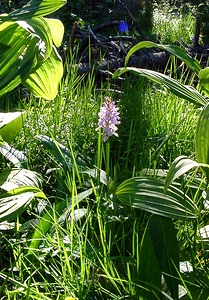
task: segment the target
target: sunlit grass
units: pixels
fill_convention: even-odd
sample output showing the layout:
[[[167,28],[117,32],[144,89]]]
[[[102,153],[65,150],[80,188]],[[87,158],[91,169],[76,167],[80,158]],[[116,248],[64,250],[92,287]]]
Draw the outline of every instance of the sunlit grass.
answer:
[[[153,32],[159,37],[160,43],[164,44],[168,44],[176,42],[183,45],[189,44],[189,45],[193,43],[192,40],[194,36],[195,32],[195,19],[194,15],[190,12],[183,14],[180,10],[172,11],[172,9],[168,10],[168,7],[165,7],[165,11],[160,10],[155,8],[153,15]]]
[[[48,200],[41,211],[30,206],[26,215],[17,220],[15,229],[10,233],[2,233],[1,251],[0,294],[4,299],[65,299],[65,297],[75,297],[80,299],[143,299],[143,295],[148,295],[149,299],[159,299],[159,294],[153,286],[145,284],[141,279],[140,268],[144,234],[150,215],[138,210],[123,206],[114,195],[115,187],[129,177],[136,176],[145,168],[160,168],[166,170],[174,159],[180,155],[194,156],[194,137],[198,111],[194,106],[176,97],[160,86],[152,85],[145,80],[127,77],[123,83],[107,82],[100,82],[93,73],[80,76],[73,66],[73,59],[68,66],[57,97],[52,102],[32,97],[21,99],[20,103],[27,110],[27,119],[20,137],[15,140],[14,147],[24,151],[29,159],[28,167],[39,172],[45,180],[44,187]],[[192,15],[185,17],[154,11],[154,27],[156,34],[161,33],[161,43],[169,43],[184,38],[184,42],[189,42],[194,32],[194,20]],[[62,164],[34,137],[38,134],[47,135],[68,148],[75,157],[82,158],[89,169],[96,168],[98,172],[107,171],[100,176],[108,175],[109,185],[101,184],[99,175],[94,177],[81,172],[74,159],[72,167],[62,168]],[[98,111],[106,96],[110,96],[120,108],[121,120],[118,131],[119,137],[114,137],[109,140],[108,144],[104,143],[100,132],[96,131],[98,124]],[[195,243],[193,226],[180,222],[176,224],[182,253],[189,259],[196,259],[196,253],[192,247]],[[194,78],[182,69],[180,75],[176,70],[176,61],[171,59],[165,72],[177,77],[183,83],[193,84]],[[79,193],[92,188],[92,193],[79,202]],[[183,286],[189,286],[186,278],[179,276]],[[36,226],[41,219],[44,225],[50,223],[49,228]],[[64,207],[59,213],[55,208],[60,202]],[[32,244],[36,232],[40,242]],[[46,212],[51,216],[47,219]],[[5,107],[10,107],[7,101]],[[204,279],[208,279],[204,272]]]

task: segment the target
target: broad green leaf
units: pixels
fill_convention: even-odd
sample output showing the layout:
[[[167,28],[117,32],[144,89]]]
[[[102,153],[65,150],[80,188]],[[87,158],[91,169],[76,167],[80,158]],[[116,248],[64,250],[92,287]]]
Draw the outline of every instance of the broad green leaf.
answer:
[[[140,42],[130,49],[126,57],[125,64],[126,66],[130,58],[135,52],[140,50],[144,48],[151,48],[155,47],[161,49],[165,51],[167,51],[171,54],[175,56],[185,63],[186,65],[198,75],[201,68],[200,63],[195,59],[188,55],[185,50],[176,45],[165,45],[157,44],[153,42],[149,41],[142,41],[144,42]]]
[[[40,56],[41,54],[42,58],[43,59],[41,59],[37,57],[37,65],[41,64],[43,60],[44,61],[48,58],[52,50],[53,39],[52,36],[51,29],[48,23],[45,18],[41,17],[37,18],[34,18],[30,20],[27,20],[27,22],[23,21],[17,21],[18,24],[26,24],[26,28],[24,27],[23,27],[33,34],[37,35],[39,38],[39,51],[38,55]],[[28,27],[29,27],[29,31],[27,28]]]
[[[50,28],[51,33],[53,41],[56,47],[60,47],[63,39],[64,32],[64,28],[63,24],[60,20],[56,19],[54,19],[44,18],[48,24]]]
[[[197,168],[201,166],[204,166],[204,164],[200,164],[192,159],[189,158],[185,156],[178,156],[171,165],[169,169],[168,173],[166,177],[164,190],[166,192],[170,184],[175,180],[186,173],[193,168]]]
[[[9,191],[6,193],[0,195],[0,222],[6,221],[10,221],[15,220],[17,216],[23,213],[34,198],[42,198],[46,199],[46,197],[42,191],[39,188],[31,186],[24,186]]]
[[[51,53],[52,41],[50,29],[46,21],[42,19],[34,19],[27,22],[23,21],[13,22],[6,22],[0,25],[0,43],[10,46],[10,49],[0,54],[0,96],[13,89],[20,84],[23,79],[28,76],[28,74],[40,65],[47,57]]]
[[[41,16],[45,16],[50,14],[57,10],[61,7],[66,4],[67,0],[55,0],[57,1],[51,0],[32,0],[29,2],[21,8],[14,11],[7,15],[0,15],[0,21],[21,20],[25,20],[30,19],[34,17]]]
[[[187,86],[182,84],[176,80],[164,74],[154,71],[150,70],[131,67],[126,67],[128,68],[120,68],[114,73],[113,78],[116,78],[129,71],[135,74],[135,75],[144,77],[154,82],[155,83],[160,84],[164,86],[174,94],[177,96],[182,98],[198,106],[205,106],[208,102],[197,90],[190,86]]]
[[[209,164],[209,105],[208,105],[204,107],[204,108],[201,112],[197,123],[195,137],[196,154],[197,160],[200,163],[205,164]],[[208,168],[204,168],[205,172],[206,172],[207,176],[209,176],[209,172]]]
[[[146,299],[154,300],[157,296],[151,291],[156,290],[160,291],[161,287],[161,277],[162,275],[158,258],[157,258],[153,245],[151,237],[149,228],[147,227],[144,231],[143,237],[142,237],[140,246],[139,259],[138,273],[139,275],[139,282],[142,281],[143,286],[145,286],[148,290],[149,291],[143,290],[141,292],[141,296],[143,296],[145,300]],[[159,293],[158,291],[158,295],[159,297]]]
[[[28,74],[32,68],[33,64],[34,57],[38,54],[39,50],[37,46],[38,40],[39,40],[37,36],[30,36],[29,32],[16,23],[12,22],[6,22],[0,25],[0,42],[6,44],[11,48],[5,52],[0,54],[0,96],[11,90],[17,86],[21,83],[21,76]]]
[[[63,75],[63,67],[62,60],[57,51],[55,47],[53,47],[53,48],[50,55],[47,59],[47,60],[43,62],[39,68],[35,70],[35,72],[29,74],[29,76],[23,82],[24,85],[37,97],[42,97],[46,99],[51,100],[55,98],[58,92],[59,85],[62,77]]]
[[[173,221],[169,219],[154,215],[150,217],[149,226],[150,234],[154,250],[159,262],[160,268],[162,272],[169,290],[173,298],[174,299],[178,299],[178,285],[179,281],[178,277],[179,265],[179,253],[178,244],[176,236],[177,233],[174,227]]]
[[[77,195],[75,195],[74,203],[73,203],[71,198],[68,203],[66,201],[62,200],[55,204],[53,208],[49,208],[47,205],[46,212],[42,217],[41,217],[39,222],[33,233],[31,238],[31,242],[29,248],[29,254],[33,254],[33,249],[38,249],[39,246],[42,240],[44,235],[46,234],[53,228],[54,224],[54,212],[58,220],[58,222],[62,222],[65,217],[68,215],[77,204],[87,197],[92,194],[93,190],[92,188],[89,189]]]
[[[12,147],[7,143],[3,141],[4,142],[0,142],[0,153],[7,159],[16,167],[18,168],[22,168],[23,166],[27,164],[27,158],[23,153],[23,152],[17,150]]]
[[[129,206],[141,209],[154,214],[174,219],[183,219],[181,220],[195,219],[198,213],[198,209],[195,203],[177,187],[170,185],[165,195],[164,191],[164,187],[165,181],[163,180],[144,177],[134,177],[127,180],[120,184],[115,193],[115,194],[122,203]]]
[[[203,69],[199,72],[199,83],[201,87],[201,88],[205,93],[208,97],[209,95],[209,67],[207,67]]]
[[[4,141],[11,143],[21,130],[26,117],[26,112],[11,112],[7,113],[0,113],[0,134]]]
[[[40,175],[33,171],[32,171],[25,169],[14,169],[10,170],[4,170],[0,175],[0,185],[1,189],[5,191],[9,191],[20,187],[27,186],[31,186],[39,188],[41,188],[42,184],[42,179]]]

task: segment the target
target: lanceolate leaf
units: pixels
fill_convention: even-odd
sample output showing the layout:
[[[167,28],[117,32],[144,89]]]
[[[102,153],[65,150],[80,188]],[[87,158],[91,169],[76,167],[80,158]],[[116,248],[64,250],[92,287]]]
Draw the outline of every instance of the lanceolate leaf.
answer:
[[[12,112],[8,113],[0,113],[0,134],[4,141],[11,143],[21,130],[23,126],[23,123],[26,117],[26,112]]]
[[[197,160],[199,163],[208,164],[209,164],[209,105],[208,105],[206,106],[205,106],[200,115],[198,121],[196,129],[196,140],[195,138],[196,154]],[[206,172],[207,176],[209,176],[209,173],[208,168],[204,168],[204,169]]]
[[[154,250],[159,262],[160,268],[163,273],[166,283],[171,294],[173,299],[178,299],[178,287],[179,279],[178,281],[179,259],[179,253],[178,244],[176,236],[177,233],[174,227],[173,221],[169,219],[154,215],[150,217],[149,226],[150,234]]]
[[[171,165],[169,169],[168,173],[166,177],[164,190],[166,192],[169,186],[174,180],[178,178],[182,175],[186,173],[193,168],[197,168],[202,166],[209,167],[209,165],[201,164],[185,156],[178,156]]]
[[[149,41],[145,41],[138,43],[138,44],[131,48],[126,57],[125,63],[127,66],[128,61],[130,58],[135,52],[140,50],[144,48],[150,48],[154,47],[167,51],[171,54],[175,56],[185,63],[186,63],[186,65],[198,75],[201,68],[200,63],[195,59],[188,55],[185,51],[185,50],[176,45],[165,45],[157,44],[153,42]]]
[[[202,106],[206,105],[208,101],[195,89],[190,86],[187,86],[182,84],[176,80],[164,74],[155,71],[144,69],[137,68],[133,67],[128,67],[126,68],[120,68],[115,72],[113,77],[116,78],[120,76],[124,73],[128,71],[129,71],[139,76],[145,77],[146,78],[156,83],[163,85],[174,94],[177,96],[182,98],[198,106]]]
[[[58,89],[60,81],[63,75],[63,67],[62,60],[57,51],[55,47],[53,47],[53,48],[50,55],[47,59],[47,60],[43,62],[41,66],[32,73],[29,74],[28,78],[24,81],[23,82],[24,85],[29,88],[32,93],[37,97],[42,97],[46,99],[51,100],[55,98],[58,92]]]
[[[28,4],[19,9],[14,11],[7,15],[0,15],[0,21],[15,20],[23,20],[30,19],[36,16],[45,16],[50,14],[57,10],[61,7],[66,4],[66,0],[55,0],[57,1],[51,0],[31,0]]]
[[[63,169],[67,170],[71,169],[71,168],[73,164],[73,156],[70,150],[66,147],[59,143],[54,139],[44,135],[37,135],[36,138],[38,138],[41,142],[52,154],[55,158],[58,163],[61,164]],[[75,157],[76,164],[81,167],[87,166],[86,165],[86,163],[81,158],[77,157]]]
[[[202,89],[208,97],[209,95],[209,67],[207,67],[203,69],[199,72],[199,82]]]
[[[148,178],[146,177],[135,177],[127,180],[122,183],[116,190],[115,194],[119,199],[123,203],[132,207],[138,208],[154,214],[174,219],[180,219],[184,220],[191,219],[195,219],[198,213],[198,209],[193,201],[179,189],[171,185],[168,187],[166,195],[164,192],[164,180]]]

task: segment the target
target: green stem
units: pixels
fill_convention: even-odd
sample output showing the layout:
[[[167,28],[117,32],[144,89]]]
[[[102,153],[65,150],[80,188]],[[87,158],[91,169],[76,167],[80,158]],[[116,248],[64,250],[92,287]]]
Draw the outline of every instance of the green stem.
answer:
[[[108,186],[109,181],[110,167],[110,144],[108,140],[106,143],[106,150],[105,157],[106,155],[105,159],[106,157],[105,161],[106,159],[106,166],[105,164],[106,169],[107,183],[107,188]]]

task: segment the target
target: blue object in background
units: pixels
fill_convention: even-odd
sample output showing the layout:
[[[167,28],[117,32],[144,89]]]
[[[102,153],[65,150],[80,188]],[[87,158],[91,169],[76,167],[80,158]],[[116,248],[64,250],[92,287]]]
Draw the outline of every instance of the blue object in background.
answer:
[[[123,21],[121,21],[118,26],[119,31],[122,33],[124,33],[128,31],[129,27],[127,22]]]

